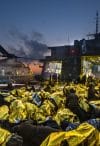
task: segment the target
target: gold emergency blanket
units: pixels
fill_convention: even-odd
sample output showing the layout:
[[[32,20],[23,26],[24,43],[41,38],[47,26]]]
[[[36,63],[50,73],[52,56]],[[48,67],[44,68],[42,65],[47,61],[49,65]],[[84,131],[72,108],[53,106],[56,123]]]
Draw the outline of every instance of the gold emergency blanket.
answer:
[[[87,112],[89,111],[89,105],[86,99],[81,97],[79,100],[79,104],[81,108]]]
[[[12,135],[10,132],[2,128],[0,128],[0,146],[6,146],[6,144],[11,137]]]
[[[50,100],[45,100],[40,108],[41,109],[43,110],[43,114],[46,116],[50,116],[53,112],[55,107],[53,103],[52,105],[52,101],[51,103]]]
[[[96,106],[96,107],[100,109],[100,100],[93,100],[95,101],[90,101],[90,104],[92,104]]]
[[[26,114],[27,116],[26,112],[25,107],[21,100],[16,100],[12,102],[10,106],[10,110],[9,121],[11,123],[15,123],[19,121],[25,120],[26,118]]]
[[[4,105],[0,107],[0,120],[7,120],[7,119],[9,115],[9,110],[8,106]]]
[[[54,116],[54,120],[60,125],[61,124],[59,123],[65,119],[68,121],[73,123],[74,121],[75,123],[76,118],[78,120],[77,116],[73,113],[67,108],[61,108],[56,112],[58,113]]]
[[[77,145],[82,144],[82,146],[99,146],[99,132],[91,125],[87,123],[84,123],[80,125],[77,129],[67,132],[55,132],[49,135],[44,141],[41,145],[42,146],[61,146],[61,142],[64,140],[66,140],[69,146],[79,146]]]
[[[30,118],[35,119],[32,117],[36,114],[34,113],[37,113],[38,109],[38,107],[34,104],[27,102],[25,102],[24,105],[26,109],[27,117],[28,119],[32,119]]]

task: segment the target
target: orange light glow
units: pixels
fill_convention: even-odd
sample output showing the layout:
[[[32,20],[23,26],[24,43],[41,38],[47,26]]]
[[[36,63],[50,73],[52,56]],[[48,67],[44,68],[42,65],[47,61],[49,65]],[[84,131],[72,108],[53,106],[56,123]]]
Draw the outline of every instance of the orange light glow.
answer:
[[[41,74],[42,70],[42,68],[41,68],[39,63],[37,63],[31,62],[29,65],[29,67],[32,73],[35,74]]]

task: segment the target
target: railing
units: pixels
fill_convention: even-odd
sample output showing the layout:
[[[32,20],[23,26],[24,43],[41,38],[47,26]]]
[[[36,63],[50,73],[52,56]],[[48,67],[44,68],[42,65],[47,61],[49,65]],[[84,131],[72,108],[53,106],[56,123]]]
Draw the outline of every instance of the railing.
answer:
[[[16,75],[15,76],[11,75],[6,75],[4,76],[0,75],[0,82],[3,83],[1,82],[9,83],[7,82],[20,83],[24,83],[32,81],[34,79],[33,75],[23,75],[25,76],[18,75],[20,76]]]

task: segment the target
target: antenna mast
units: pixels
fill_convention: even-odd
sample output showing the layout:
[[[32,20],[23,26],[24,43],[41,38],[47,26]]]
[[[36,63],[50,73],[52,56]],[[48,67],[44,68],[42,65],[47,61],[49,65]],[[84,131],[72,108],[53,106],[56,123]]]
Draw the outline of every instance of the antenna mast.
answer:
[[[96,34],[98,34],[98,27],[99,23],[98,25],[99,21],[99,15],[97,10],[96,15]]]
[[[86,36],[94,36],[95,40],[96,39],[100,38],[99,27],[99,14],[97,10],[96,15],[96,19],[95,17],[96,21],[96,32],[93,34],[89,34]]]

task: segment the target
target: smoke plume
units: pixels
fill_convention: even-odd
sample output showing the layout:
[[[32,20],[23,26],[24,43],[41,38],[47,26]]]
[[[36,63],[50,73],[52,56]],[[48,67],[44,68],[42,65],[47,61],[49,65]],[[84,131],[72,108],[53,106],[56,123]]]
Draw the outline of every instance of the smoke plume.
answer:
[[[11,46],[8,46],[9,52],[13,53],[18,56],[20,57],[24,57],[34,59],[42,59],[46,56],[44,55],[49,53],[47,52],[49,51],[47,46],[44,42],[44,39],[42,34],[38,32],[35,31],[31,33],[31,35],[29,36],[21,32],[16,29],[12,30],[10,30],[9,33],[11,38],[15,39],[17,43],[17,47],[16,48]]]

